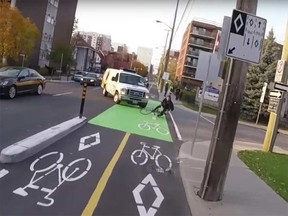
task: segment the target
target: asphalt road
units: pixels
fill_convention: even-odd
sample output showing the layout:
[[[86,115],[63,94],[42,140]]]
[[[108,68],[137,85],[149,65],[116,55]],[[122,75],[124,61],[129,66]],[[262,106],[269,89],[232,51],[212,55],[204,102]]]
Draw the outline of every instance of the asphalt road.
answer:
[[[16,142],[41,131],[75,117],[79,115],[82,92],[82,87],[77,83],[47,83],[46,88],[42,96],[34,95],[21,95],[12,100],[4,98],[0,99],[0,108],[1,112],[0,117],[1,126],[0,135],[0,150]],[[95,113],[99,113],[113,105],[113,101],[100,97],[100,91],[99,87],[90,87],[89,85],[86,99],[84,113],[87,118],[91,118]]]
[[[91,87],[88,91],[84,115],[90,120],[86,125],[35,155],[21,162],[14,164],[0,164],[0,215],[124,215],[190,215],[190,211],[180,177],[178,165],[176,159],[178,147],[173,128],[169,119],[161,118],[156,118],[152,115],[142,115],[139,109],[126,106],[114,105],[112,98],[103,97],[99,88]],[[39,97],[30,95],[26,96],[21,96],[12,101],[6,100],[1,101],[1,105],[3,104],[5,116],[1,116],[1,120],[9,121],[8,126],[1,124],[1,130],[5,127],[5,137],[0,140],[5,142],[3,146],[68,119],[77,116],[80,103],[81,88],[78,83],[62,84],[49,83],[44,95]],[[146,125],[146,129],[139,127],[143,120],[156,124],[155,128]],[[131,112],[131,121],[119,121],[119,117],[127,114]],[[132,118],[138,120],[138,126],[131,127]],[[31,116],[21,112],[21,106],[24,111],[29,111]],[[28,127],[33,131],[20,131]],[[63,94],[58,96],[52,96],[56,94]],[[23,118],[19,121],[21,114]],[[15,113],[9,110],[14,109]],[[12,125],[17,125],[16,129]]]

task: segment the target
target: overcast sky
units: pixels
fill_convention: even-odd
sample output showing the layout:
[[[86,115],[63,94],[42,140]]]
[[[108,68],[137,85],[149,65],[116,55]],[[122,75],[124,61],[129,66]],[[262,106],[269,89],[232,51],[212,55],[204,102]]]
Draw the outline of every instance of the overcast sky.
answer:
[[[125,43],[129,47],[129,51],[137,51],[138,46],[150,47],[154,49],[154,54],[162,52],[165,44],[166,32],[167,27],[155,21],[160,20],[171,26],[172,26],[177,0],[85,0],[78,0],[78,4],[76,16],[79,20],[79,30],[84,31],[92,31],[104,34],[111,35],[113,42]],[[221,24],[224,16],[232,16],[232,11],[236,6],[236,0],[190,0],[189,4],[177,31],[171,47],[176,50],[180,49],[184,31],[193,18],[197,17],[213,21]],[[257,16],[259,16],[267,19],[267,24],[266,33],[273,27],[277,42],[284,43],[285,30],[288,19],[288,0],[258,0]],[[177,28],[185,8],[188,0],[180,0],[176,25]]]

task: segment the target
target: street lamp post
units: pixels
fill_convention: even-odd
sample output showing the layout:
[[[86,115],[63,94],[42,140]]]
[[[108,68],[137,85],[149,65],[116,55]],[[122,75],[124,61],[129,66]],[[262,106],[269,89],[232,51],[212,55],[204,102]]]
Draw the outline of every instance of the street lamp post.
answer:
[[[158,23],[162,23],[171,29],[171,31],[169,43],[167,51],[165,55],[165,60],[164,65],[163,72],[167,72],[168,63],[169,61],[170,53],[173,37],[174,30],[177,16],[179,1],[180,0],[177,0],[177,2],[175,12],[173,23],[172,29],[170,26],[163,22],[158,20],[155,21]],[[160,76],[161,81],[160,82],[160,89],[162,93],[163,91],[163,84],[162,79]]]

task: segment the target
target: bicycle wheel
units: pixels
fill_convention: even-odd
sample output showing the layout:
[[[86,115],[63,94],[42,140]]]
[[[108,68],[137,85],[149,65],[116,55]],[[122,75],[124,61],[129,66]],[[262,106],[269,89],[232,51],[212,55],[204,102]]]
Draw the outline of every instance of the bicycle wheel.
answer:
[[[54,152],[50,152],[50,153],[45,154],[41,156],[31,163],[30,168],[31,171],[37,170],[39,172],[44,172],[54,168],[58,164],[62,161],[64,156],[63,153]],[[58,160],[49,166],[45,168],[40,169],[37,167],[35,167],[38,162],[43,159],[47,157],[53,155],[57,155],[55,154],[59,154],[59,156]],[[45,164],[44,162],[42,165]],[[41,167],[41,165],[38,166]]]
[[[144,108],[140,109],[140,113],[144,115],[150,115],[148,114],[152,113],[153,108],[149,107]]]
[[[171,160],[168,156],[160,154],[158,154],[155,159],[155,163],[157,167],[163,171],[167,171],[166,172],[170,170],[171,170],[172,166],[172,164]],[[160,157],[162,156],[167,159],[168,163],[168,164],[169,165],[164,167],[159,165],[159,157]],[[166,167],[168,168],[165,168]]]
[[[142,124],[138,124],[138,127],[143,130],[150,130],[151,129],[149,125],[150,124],[144,123],[140,123]]]
[[[86,175],[90,169],[92,164],[90,160],[89,159],[81,158],[76,160],[75,160],[69,163],[64,169],[62,175],[63,180],[70,182],[78,180]],[[80,169],[79,167],[74,168],[74,169],[72,172],[70,168],[77,163],[81,161],[85,161],[87,162],[87,166],[83,172],[82,173],[76,174]],[[69,169],[70,169],[71,172],[67,175],[67,173]]]
[[[133,151],[131,155],[131,159],[134,164],[138,165],[142,165],[146,164],[148,160],[148,156],[147,153],[142,151],[143,150],[138,149],[138,150]],[[136,159],[137,157],[137,161]]]
[[[156,128],[156,131],[160,134],[164,135],[168,135],[169,133],[169,131],[163,128],[161,128],[160,126]]]

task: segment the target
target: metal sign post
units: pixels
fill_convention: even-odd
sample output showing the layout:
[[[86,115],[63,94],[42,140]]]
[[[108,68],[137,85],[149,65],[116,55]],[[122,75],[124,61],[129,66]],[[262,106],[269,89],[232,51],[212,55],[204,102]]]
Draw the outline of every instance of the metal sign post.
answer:
[[[265,96],[267,87],[267,85],[268,85],[265,81],[262,89],[262,93],[260,99],[260,105],[256,121],[256,126],[258,124],[259,118],[261,111],[262,105],[264,101]]]

